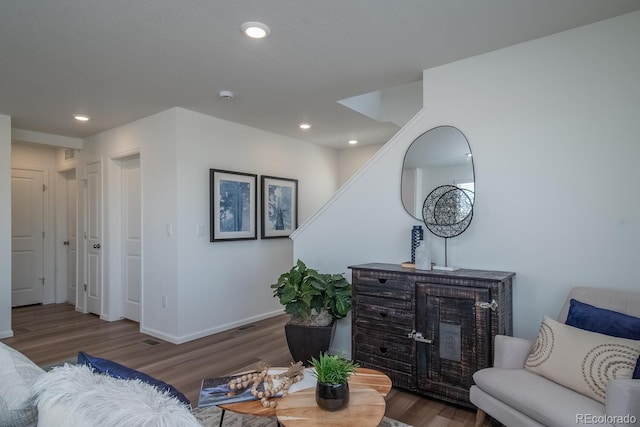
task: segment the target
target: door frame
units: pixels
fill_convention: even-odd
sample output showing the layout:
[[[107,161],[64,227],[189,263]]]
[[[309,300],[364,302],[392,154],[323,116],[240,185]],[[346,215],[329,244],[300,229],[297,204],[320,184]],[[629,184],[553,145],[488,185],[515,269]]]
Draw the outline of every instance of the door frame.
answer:
[[[123,261],[123,229],[122,212],[123,208],[122,175],[122,161],[135,157],[140,157],[141,184],[141,195],[144,191],[142,181],[143,165],[142,150],[138,148],[109,154],[105,163],[103,187],[106,191],[103,221],[105,232],[103,238],[105,250],[102,255],[109,261],[104,265],[103,276],[108,278],[108,291],[102,295],[107,297],[103,302],[103,318],[110,321],[124,318]],[[143,321],[144,269],[142,264],[141,269],[141,280],[140,325]],[[142,241],[144,241],[143,222],[143,209],[141,205],[141,223]],[[144,258],[143,247],[140,254]]]
[[[87,294],[83,285],[87,284],[87,253],[88,249],[86,236],[88,223],[87,214],[87,165],[100,162],[102,169],[102,217],[101,258],[102,262],[101,287],[101,312],[100,319],[108,321],[122,320],[124,311],[123,284],[122,276],[123,272],[122,261],[123,254],[122,221],[122,160],[136,156],[140,156],[140,167],[142,175],[143,162],[141,149],[136,149],[102,155],[93,155],[86,153],[83,161],[78,163],[82,171],[76,173],[79,183],[77,198],[79,211],[78,216],[79,237],[78,252],[82,258],[78,260],[78,296],[75,309],[87,313]],[[141,291],[143,296],[144,280],[144,271],[142,267],[141,276]],[[141,326],[143,319],[143,300],[141,296]],[[141,206],[141,224],[143,219]]]

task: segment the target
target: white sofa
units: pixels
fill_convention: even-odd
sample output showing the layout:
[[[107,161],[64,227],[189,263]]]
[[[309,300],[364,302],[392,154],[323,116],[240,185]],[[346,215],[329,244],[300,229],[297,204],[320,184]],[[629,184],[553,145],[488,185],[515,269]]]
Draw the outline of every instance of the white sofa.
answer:
[[[640,426],[640,379],[618,379],[609,381],[606,390],[606,400],[604,404],[545,378],[524,368],[525,363],[534,346],[534,341],[506,336],[496,336],[494,366],[474,373],[475,385],[470,388],[470,401],[478,407],[476,426],[482,425],[485,413],[506,426],[512,427],[597,425],[618,426],[631,425]],[[579,287],[572,289],[558,317],[559,322],[566,322],[570,298],[595,306],[627,314],[640,318],[640,293],[636,293],[601,289]]]

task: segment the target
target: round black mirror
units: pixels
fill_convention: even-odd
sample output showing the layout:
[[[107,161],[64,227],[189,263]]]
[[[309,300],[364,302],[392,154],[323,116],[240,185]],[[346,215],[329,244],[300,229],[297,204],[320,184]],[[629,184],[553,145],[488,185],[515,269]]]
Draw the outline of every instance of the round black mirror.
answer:
[[[443,186],[451,186],[461,189],[465,195],[454,192],[447,196],[450,201],[456,198],[464,203],[468,196],[472,208],[475,201],[475,181],[473,159],[469,144],[463,133],[455,127],[449,126],[442,126],[431,129],[419,136],[409,147],[405,155],[402,172],[401,187],[401,196],[403,205],[406,211],[416,219],[423,221],[423,207],[428,195],[437,188]]]

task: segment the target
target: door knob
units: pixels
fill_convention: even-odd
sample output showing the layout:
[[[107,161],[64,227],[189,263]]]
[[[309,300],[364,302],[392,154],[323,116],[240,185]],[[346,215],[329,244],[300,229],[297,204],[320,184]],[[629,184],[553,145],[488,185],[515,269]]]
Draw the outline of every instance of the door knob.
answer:
[[[63,241],[63,245],[68,245],[66,246],[70,245],[70,241],[66,240],[68,241]]]
[[[102,248],[100,247],[102,246],[98,243],[96,244],[95,245],[94,243],[93,248],[98,249]]]

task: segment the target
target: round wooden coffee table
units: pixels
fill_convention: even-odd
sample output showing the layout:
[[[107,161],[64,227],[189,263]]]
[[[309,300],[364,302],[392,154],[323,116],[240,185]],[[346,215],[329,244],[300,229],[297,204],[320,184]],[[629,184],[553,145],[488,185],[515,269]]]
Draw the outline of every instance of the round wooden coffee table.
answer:
[[[389,377],[383,373],[374,369],[364,368],[357,368],[356,374],[351,376],[349,380],[350,390],[359,386],[368,388],[375,391],[379,396],[384,397],[388,394],[392,387],[392,383]],[[257,399],[252,401],[248,401],[229,404],[219,405],[222,410],[228,410],[236,413],[263,416],[276,416],[277,409],[271,408],[264,408]],[[304,389],[286,396],[286,398],[277,399],[278,403],[278,407],[289,398],[305,391]],[[310,388],[313,392],[315,397],[315,388]]]
[[[347,427],[356,425],[360,427],[377,427],[385,414],[386,404],[384,398],[379,392],[366,386],[350,384],[350,400],[346,407],[337,411],[326,411],[318,406],[315,399],[315,387],[298,391],[280,400],[276,409],[276,415],[279,423],[287,427],[307,427],[318,426]]]

